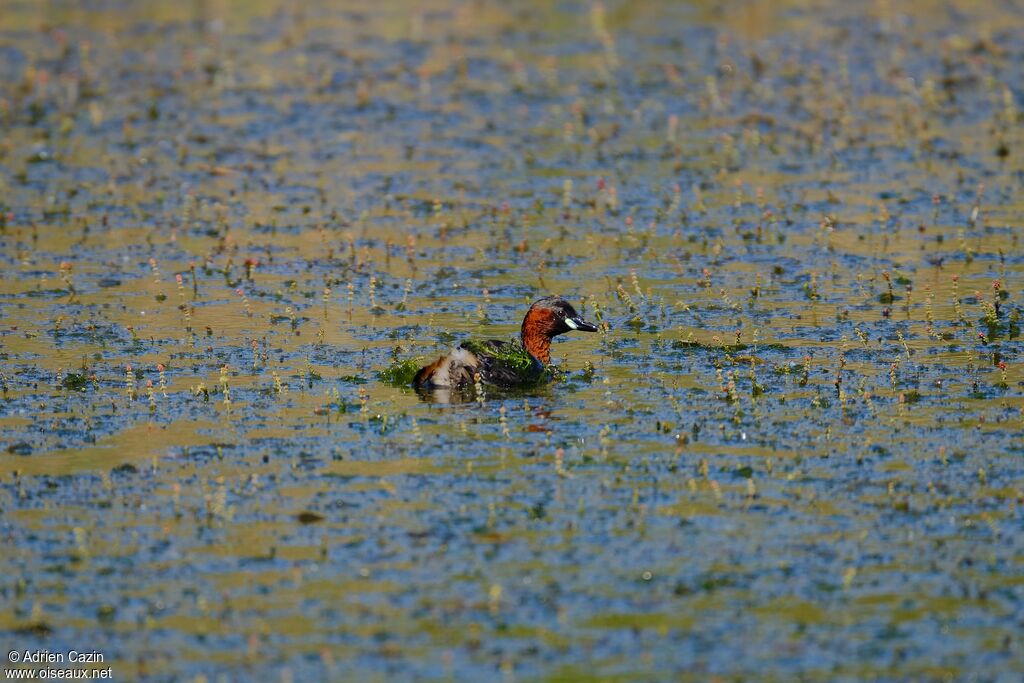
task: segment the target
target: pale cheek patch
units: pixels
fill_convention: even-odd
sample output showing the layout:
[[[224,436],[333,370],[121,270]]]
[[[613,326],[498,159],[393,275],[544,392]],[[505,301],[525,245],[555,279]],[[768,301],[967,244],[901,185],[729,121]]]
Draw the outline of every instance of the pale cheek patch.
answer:
[[[575,321],[570,318],[565,318],[565,322],[567,326],[574,330],[578,329],[578,326]]]

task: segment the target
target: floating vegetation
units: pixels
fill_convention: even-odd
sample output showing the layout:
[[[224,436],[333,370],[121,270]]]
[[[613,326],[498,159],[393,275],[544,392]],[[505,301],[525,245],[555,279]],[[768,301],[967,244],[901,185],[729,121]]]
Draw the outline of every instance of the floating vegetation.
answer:
[[[378,377],[381,381],[394,386],[410,386],[417,372],[424,366],[426,359],[420,356],[403,359],[396,361],[386,368],[378,372]]]
[[[75,391],[83,391],[87,389],[89,385],[88,379],[84,373],[70,373],[64,377],[61,383],[64,388]]]

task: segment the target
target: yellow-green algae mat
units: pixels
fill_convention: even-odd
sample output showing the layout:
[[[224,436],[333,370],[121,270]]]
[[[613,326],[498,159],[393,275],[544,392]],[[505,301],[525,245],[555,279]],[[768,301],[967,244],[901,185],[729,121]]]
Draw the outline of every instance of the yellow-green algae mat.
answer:
[[[0,596],[0,639],[8,652],[101,652],[105,665],[117,680],[368,680],[1019,681],[1024,673],[1022,292],[1024,15],[1012,2],[416,2],[394,3],[183,2],[29,3],[0,2]],[[512,338],[530,301],[559,292],[603,330],[563,337],[553,346],[558,381],[511,394],[480,387],[421,395],[395,381],[467,337]]]

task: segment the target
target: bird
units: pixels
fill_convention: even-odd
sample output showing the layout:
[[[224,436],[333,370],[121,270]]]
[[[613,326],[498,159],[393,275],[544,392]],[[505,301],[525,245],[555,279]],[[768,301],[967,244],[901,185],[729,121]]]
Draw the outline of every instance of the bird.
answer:
[[[474,385],[479,375],[479,382],[506,387],[524,386],[537,383],[543,378],[545,369],[551,363],[550,346],[554,336],[573,331],[596,332],[597,326],[583,319],[568,301],[558,296],[548,296],[533,302],[522,321],[520,340],[465,341],[446,355],[441,356],[434,362],[421,368],[413,377],[414,387],[429,389],[455,389]]]

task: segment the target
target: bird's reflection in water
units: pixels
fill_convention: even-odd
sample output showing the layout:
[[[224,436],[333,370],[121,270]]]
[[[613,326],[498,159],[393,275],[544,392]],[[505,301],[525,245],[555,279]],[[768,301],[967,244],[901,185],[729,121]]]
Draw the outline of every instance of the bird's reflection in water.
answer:
[[[478,398],[473,387],[440,388],[421,386],[416,386],[415,391],[424,402],[447,405],[448,404],[465,404],[474,402]]]
[[[527,404],[536,403],[531,412],[537,409],[541,403],[548,404],[551,397],[550,385],[543,385],[527,389],[518,389],[484,385],[479,389],[475,386],[464,386],[449,388],[418,386],[413,388],[423,402],[442,405],[452,405],[469,404],[477,402],[482,404],[512,400],[526,401]]]

